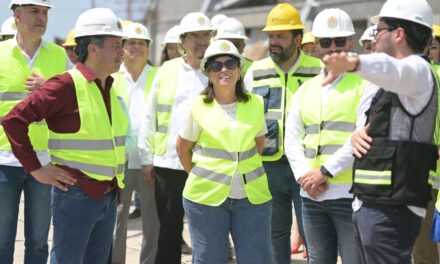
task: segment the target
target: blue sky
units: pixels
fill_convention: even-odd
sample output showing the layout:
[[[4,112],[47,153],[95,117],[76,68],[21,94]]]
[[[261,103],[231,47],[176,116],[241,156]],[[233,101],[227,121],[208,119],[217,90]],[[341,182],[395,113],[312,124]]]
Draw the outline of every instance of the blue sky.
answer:
[[[49,22],[44,39],[51,41],[53,41],[55,37],[65,38],[70,29],[74,27],[77,18],[81,13],[90,8],[92,0],[51,0],[51,4],[55,7],[49,11]],[[107,7],[112,9],[118,17],[125,19],[127,15],[125,11],[125,0],[95,0],[96,7]],[[142,10],[145,10],[149,1],[137,1],[135,0],[133,6],[133,19],[136,20],[143,18],[143,14]],[[0,0],[0,24],[10,16],[12,16],[12,11],[8,9],[10,0]]]

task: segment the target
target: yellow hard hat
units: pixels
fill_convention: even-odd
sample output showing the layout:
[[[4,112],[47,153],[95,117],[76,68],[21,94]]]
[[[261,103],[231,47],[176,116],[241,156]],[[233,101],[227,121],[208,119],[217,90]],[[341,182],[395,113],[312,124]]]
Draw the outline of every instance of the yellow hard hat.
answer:
[[[270,12],[267,18],[266,26],[263,29],[263,31],[276,31],[285,30],[304,29],[305,27],[302,22],[298,10],[291,5],[287,3],[282,3],[274,7]]]
[[[440,38],[440,25],[433,25],[432,28],[433,32],[433,36],[438,38],[439,36]]]
[[[312,32],[308,32],[304,33],[301,44],[302,45],[309,43],[316,43],[315,40],[314,36],[310,33]]]
[[[64,47],[72,46],[76,46],[78,44],[75,41],[74,37],[75,33],[74,29],[71,29],[68,34],[65,41],[62,45]]]

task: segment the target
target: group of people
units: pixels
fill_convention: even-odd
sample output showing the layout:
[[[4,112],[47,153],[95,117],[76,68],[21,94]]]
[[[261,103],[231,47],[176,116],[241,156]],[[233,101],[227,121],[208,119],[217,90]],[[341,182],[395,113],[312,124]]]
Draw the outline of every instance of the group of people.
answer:
[[[54,231],[49,263],[125,263],[128,215],[133,191],[139,194],[143,234],[140,263],[181,264],[183,218],[186,214],[191,239],[193,263],[228,263],[231,236],[237,263],[286,264],[291,262],[291,231],[294,208],[300,236],[308,253],[308,263],[336,263],[339,255],[343,263],[439,263],[436,242],[440,242],[440,203],[436,203],[437,192],[431,188],[440,187],[440,168],[437,164],[440,141],[439,97],[440,73],[440,27],[433,25],[431,8],[425,0],[388,0],[358,41],[365,54],[353,53],[355,31],[349,14],[338,8],[321,10],[314,19],[311,32],[307,32],[297,9],[288,3],[279,4],[270,11],[263,31],[268,33],[268,58],[252,61],[242,55],[247,38],[243,25],[235,18],[210,19],[201,12],[189,13],[165,35],[160,68],[150,64],[149,55],[152,37],[146,26],[130,21],[122,21],[108,8],[93,8],[82,13],[61,47],[42,39],[52,5],[49,0],[11,0],[12,22],[4,27],[17,31],[0,41],[0,194],[0,263],[12,263],[20,199],[23,191],[25,210],[25,263],[47,263],[49,255],[47,240],[51,217]]]

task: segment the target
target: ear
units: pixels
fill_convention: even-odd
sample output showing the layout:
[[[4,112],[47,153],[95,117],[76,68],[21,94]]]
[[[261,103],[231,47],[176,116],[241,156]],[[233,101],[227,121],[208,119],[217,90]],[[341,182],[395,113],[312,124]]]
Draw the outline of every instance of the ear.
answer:
[[[398,28],[393,32],[395,32],[394,37],[393,37],[396,42],[401,42],[405,40],[406,33],[405,32],[403,28],[400,27]]]
[[[88,56],[95,56],[96,53],[98,48],[97,46],[91,43],[87,46]]]
[[[294,41],[297,47],[300,47],[301,45],[303,35],[302,34],[298,34],[294,39]]]

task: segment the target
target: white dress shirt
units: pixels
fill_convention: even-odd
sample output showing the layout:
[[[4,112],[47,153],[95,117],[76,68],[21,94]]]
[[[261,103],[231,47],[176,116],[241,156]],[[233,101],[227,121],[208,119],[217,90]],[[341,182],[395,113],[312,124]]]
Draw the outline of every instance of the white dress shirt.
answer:
[[[169,169],[184,170],[176,152],[176,143],[178,132],[183,125],[190,101],[200,95],[201,91],[205,89],[208,83],[208,78],[202,73],[201,69],[195,69],[186,63],[182,63],[178,76],[176,92],[172,109],[169,127],[169,133],[167,141],[167,148],[165,154],[161,156],[154,154],[154,138],[156,131],[156,97],[162,68],[157,73],[155,78],[147,101],[147,105],[144,117],[141,123],[141,132],[139,136],[138,143],[142,165],[152,165]]]

